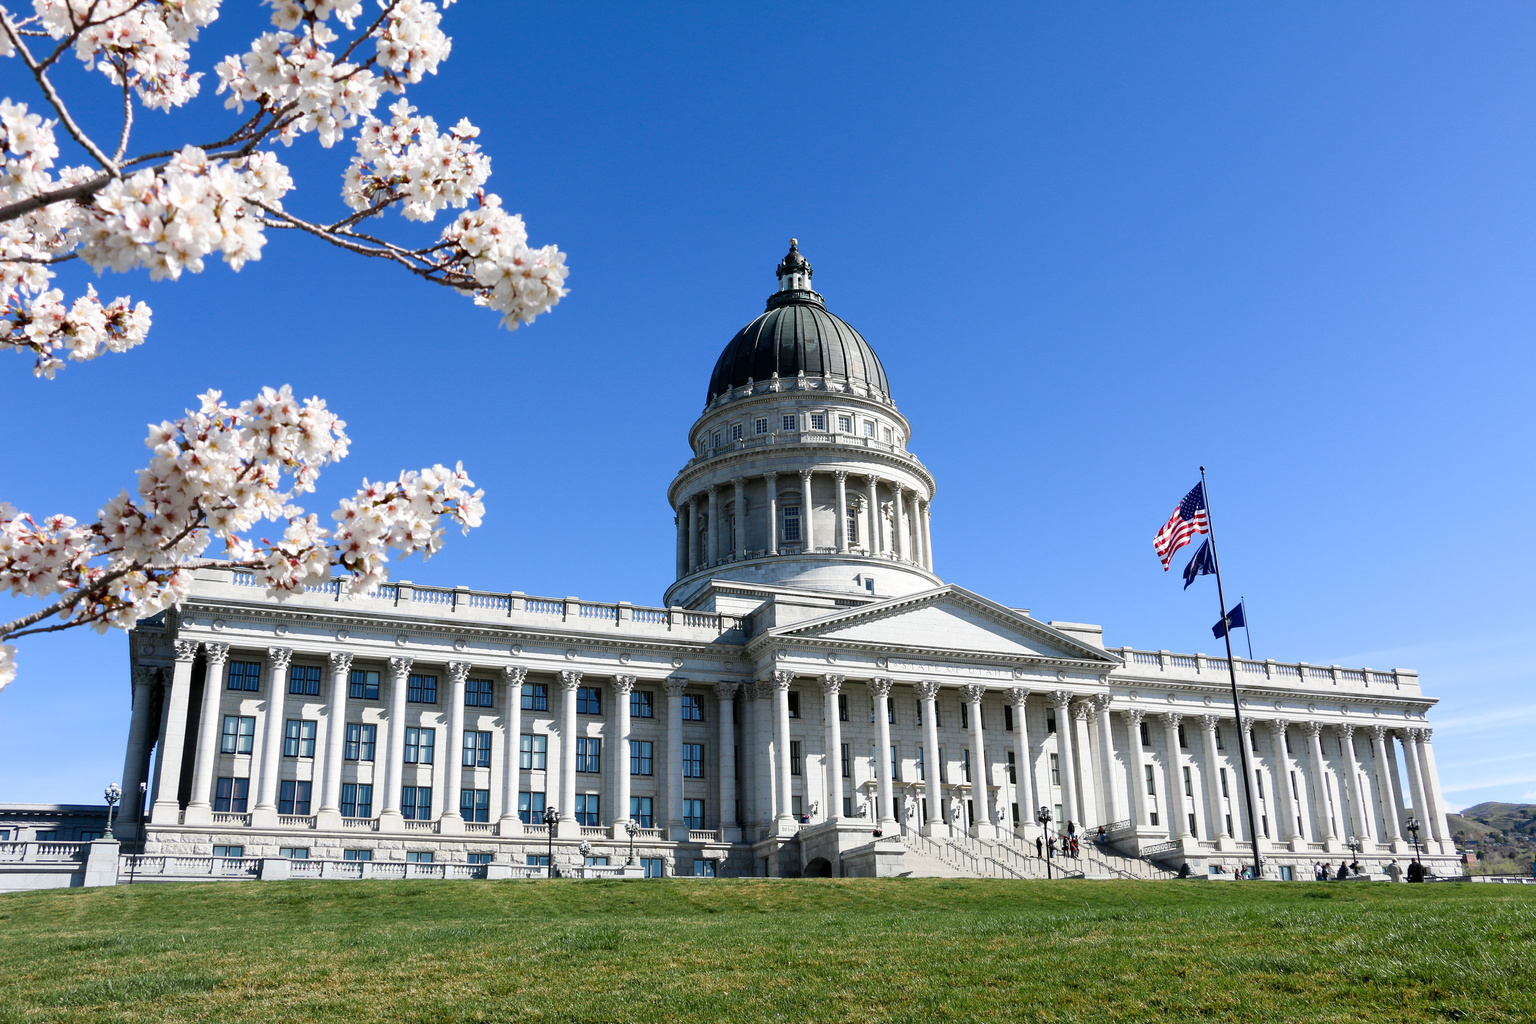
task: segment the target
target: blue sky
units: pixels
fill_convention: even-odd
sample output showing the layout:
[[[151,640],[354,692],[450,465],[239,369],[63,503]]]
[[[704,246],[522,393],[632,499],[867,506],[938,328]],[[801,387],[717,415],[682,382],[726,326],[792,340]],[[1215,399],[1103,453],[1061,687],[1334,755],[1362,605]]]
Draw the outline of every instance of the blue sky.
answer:
[[[1151,535],[1208,465],[1227,584],[1248,599],[1257,657],[1421,671],[1449,804],[1536,799],[1530,532],[1536,254],[1536,10],[1515,5],[1066,5],[769,7],[463,4],[446,14],[455,54],[412,100],[446,124],[468,115],[493,161],[492,187],[527,218],[533,244],[556,243],[569,254],[571,295],[549,316],[511,335],[463,298],[300,238],[272,237],[262,262],[165,283],[108,275],[97,287],[151,302],[156,323],[147,345],[37,382],[18,357],[0,364],[0,496],[31,512],[90,515],[144,464],[144,424],[177,414],[210,386],[236,398],[281,382],[326,398],[350,424],[352,456],[327,474],[312,508],[324,510],[362,478],[459,458],[488,495],[485,526],[426,564],[402,563],[398,576],[423,582],[656,604],[671,577],[674,529],[665,496],[720,348],[761,309],[789,236],[798,236],[830,308],[857,326],[882,356],[917,453],[938,477],[932,537],[941,576],[1040,617],[1104,623],[1108,644],[1212,652],[1216,599],[1209,579],[1184,592],[1151,553]],[[24,640],[21,677],[0,696],[0,800],[87,801],[119,773],[127,722],[127,644],[121,633]],[[321,151],[311,138],[282,153],[302,184],[289,207],[321,218],[336,210],[345,150]],[[146,147],[228,123],[211,88],[183,114],[140,113]],[[194,51],[205,70],[260,31],[260,13],[233,3]],[[69,73],[88,123],[112,124],[106,86]],[[6,96],[31,98],[13,60],[0,65]]]

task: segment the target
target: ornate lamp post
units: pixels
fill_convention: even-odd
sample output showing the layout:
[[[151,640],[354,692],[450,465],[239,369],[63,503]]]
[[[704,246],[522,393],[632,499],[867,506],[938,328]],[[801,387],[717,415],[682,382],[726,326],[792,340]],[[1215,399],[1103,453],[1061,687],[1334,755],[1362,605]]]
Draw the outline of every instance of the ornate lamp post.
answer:
[[[626,864],[632,867],[635,863],[635,851],[634,844],[640,826],[632,819],[625,822],[625,829],[629,837],[630,843],[629,857]]]
[[[1415,863],[1420,863],[1419,850],[1419,834],[1421,826],[1419,820],[1415,817],[1409,817],[1405,823],[1405,828],[1413,837],[1413,844],[1415,855]]]
[[[552,854],[553,838],[559,819],[558,808],[549,805],[544,812],[543,819],[546,826],[547,839],[548,843],[547,865],[548,869],[547,876],[551,878],[555,877],[555,866]]]
[[[1052,816],[1048,806],[1042,805],[1037,812],[1036,819],[1046,833],[1048,844],[1050,844],[1049,828]],[[1052,879],[1051,866],[1051,860],[1054,850],[1053,845],[1047,846],[1046,866],[1048,880]]]
[[[579,845],[579,850],[584,860],[583,869],[586,867],[585,861],[590,857],[593,848],[591,843],[584,839]],[[584,870],[579,877],[586,877]]]
[[[109,784],[105,789],[104,794],[108,809],[108,816],[103,838],[114,839],[113,824],[115,806],[121,798],[122,794],[121,787],[115,782]]]

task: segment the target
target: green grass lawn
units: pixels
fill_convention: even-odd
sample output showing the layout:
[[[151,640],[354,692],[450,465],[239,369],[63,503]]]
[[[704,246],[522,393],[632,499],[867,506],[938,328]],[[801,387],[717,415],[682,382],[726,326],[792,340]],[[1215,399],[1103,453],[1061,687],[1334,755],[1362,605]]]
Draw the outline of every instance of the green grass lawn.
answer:
[[[1536,888],[1465,884],[1029,882],[934,880],[661,880],[641,882],[291,882],[154,885],[0,895],[0,1021],[821,1021],[1511,1021],[1536,1021]]]

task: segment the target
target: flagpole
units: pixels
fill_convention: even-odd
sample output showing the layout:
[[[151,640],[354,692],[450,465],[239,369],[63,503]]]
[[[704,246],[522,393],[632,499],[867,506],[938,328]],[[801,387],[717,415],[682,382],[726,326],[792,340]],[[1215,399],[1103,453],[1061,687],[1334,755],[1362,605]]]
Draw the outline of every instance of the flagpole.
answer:
[[[1262,878],[1262,862],[1260,856],[1256,823],[1253,778],[1247,753],[1247,737],[1244,730],[1231,641],[1231,630],[1227,622],[1227,607],[1225,603],[1214,529],[1214,521],[1205,469],[1201,465],[1202,489],[1210,534],[1211,553],[1218,585],[1218,597],[1221,604],[1219,620],[1223,625],[1232,698],[1244,784],[1243,791],[1246,798],[1248,823],[1254,861],[1255,878]]]
[[[1245,638],[1247,642],[1250,657],[1249,661],[1253,661],[1253,653],[1251,643],[1251,630],[1248,624],[1249,611],[1246,607],[1246,597],[1240,594],[1240,603],[1244,609],[1244,620]],[[1208,511],[1207,509],[1209,519],[1209,508]],[[1223,615],[1226,615],[1224,610]]]

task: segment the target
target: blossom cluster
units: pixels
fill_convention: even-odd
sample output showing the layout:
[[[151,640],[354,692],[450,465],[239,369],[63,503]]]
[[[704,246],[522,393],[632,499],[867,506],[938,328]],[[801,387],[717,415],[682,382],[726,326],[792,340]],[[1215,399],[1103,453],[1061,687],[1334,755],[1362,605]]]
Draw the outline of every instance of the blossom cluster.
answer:
[[[97,521],[83,525],[64,515],[39,521],[0,503],[0,590],[52,603],[44,611],[72,624],[125,628],[186,598],[196,569],[210,564],[249,567],[270,596],[282,598],[328,581],[333,565],[349,570],[351,593],[362,593],[387,578],[388,552],[434,554],[440,547],[447,522],[458,522],[466,532],[482,521],[482,494],[459,466],[452,470],[439,466],[401,474],[395,481],[365,484],[332,514],[339,524],[333,533],[291,502],[296,494],[313,491],[321,468],[346,456],[349,443],[343,424],[318,397],[299,402],[287,385],[231,407],[216,390],[202,395],[200,409],[151,427],[146,443],[153,453],[132,494],[124,489],[99,511]],[[248,533],[262,520],[284,524],[280,540],[254,539]],[[16,637],[42,618],[35,616],[0,626],[0,638]],[[222,557],[205,557],[214,545],[222,546]]]
[[[431,116],[416,116],[416,109],[402,98],[389,107],[393,119],[387,124],[369,117],[356,138],[357,153],[346,171],[342,195],[350,209],[361,211],[383,204],[403,201],[402,215],[411,220],[430,221],[445,206],[464,208],[490,175],[490,160],[473,140],[480,132],[464,118],[451,130],[442,134]]]
[[[93,287],[88,287],[87,294],[76,299],[67,310],[63,303],[63,291],[54,288],[27,300],[13,293],[9,302],[0,312],[0,337],[9,337],[12,347],[29,349],[37,356],[33,374],[51,379],[64,364],[62,356],[85,362],[107,352],[121,352],[142,343],[151,324],[151,311],[143,301],[130,309],[127,299],[120,297],[108,304],[102,304]]]
[[[200,75],[188,73],[189,44],[197,39],[198,30],[218,19],[219,0],[45,0],[33,0],[38,23],[54,39],[74,38],[74,51],[85,67],[100,70],[115,84],[131,86],[145,107],[164,109],[182,105],[198,94]]]
[[[502,312],[502,325],[512,331],[555,306],[566,293],[565,255],[552,244],[534,250],[527,245],[527,234],[521,215],[505,213],[496,195],[481,195],[479,207],[464,212],[442,231],[443,248],[439,250],[439,265],[447,272],[449,280],[474,297],[476,303]]]
[[[184,269],[197,273],[203,269],[203,257],[217,251],[237,271],[250,259],[259,259],[265,237],[258,203],[280,210],[282,197],[293,188],[292,178],[274,154],[258,152],[233,162],[209,159],[202,150],[188,145],[159,172],[147,170],[108,183],[82,212],[84,222],[82,256],[93,268],[125,271],[138,267],[148,268],[152,279],[178,278]]]

